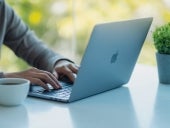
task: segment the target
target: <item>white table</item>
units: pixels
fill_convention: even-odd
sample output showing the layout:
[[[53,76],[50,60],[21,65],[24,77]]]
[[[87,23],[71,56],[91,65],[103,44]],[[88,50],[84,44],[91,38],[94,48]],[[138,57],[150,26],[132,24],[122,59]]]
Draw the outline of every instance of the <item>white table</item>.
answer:
[[[132,77],[129,83],[123,87],[100,94],[89,98],[68,104],[61,103],[39,99],[33,98],[27,98],[24,105],[16,107],[4,107],[0,106],[0,128],[170,128],[170,85],[159,85],[158,81],[157,72],[157,68],[141,65],[137,65],[132,75]]]

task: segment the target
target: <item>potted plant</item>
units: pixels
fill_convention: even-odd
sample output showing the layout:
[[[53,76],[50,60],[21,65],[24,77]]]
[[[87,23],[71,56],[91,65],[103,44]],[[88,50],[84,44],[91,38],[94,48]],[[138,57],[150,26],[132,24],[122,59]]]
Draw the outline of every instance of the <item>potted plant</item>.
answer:
[[[153,32],[153,35],[154,45],[157,51],[156,56],[158,70],[159,82],[165,84],[170,84],[170,23],[166,23],[168,24],[165,24],[156,28]]]

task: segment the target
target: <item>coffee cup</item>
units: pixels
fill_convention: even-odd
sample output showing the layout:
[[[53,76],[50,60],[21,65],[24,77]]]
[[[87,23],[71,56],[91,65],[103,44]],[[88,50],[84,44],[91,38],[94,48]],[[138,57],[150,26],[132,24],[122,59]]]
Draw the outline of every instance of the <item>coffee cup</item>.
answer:
[[[0,103],[1,105],[10,106],[14,106],[22,104],[26,98],[28,94],[30,83],[30,81],[22,78],[1,78],[0,81]]]

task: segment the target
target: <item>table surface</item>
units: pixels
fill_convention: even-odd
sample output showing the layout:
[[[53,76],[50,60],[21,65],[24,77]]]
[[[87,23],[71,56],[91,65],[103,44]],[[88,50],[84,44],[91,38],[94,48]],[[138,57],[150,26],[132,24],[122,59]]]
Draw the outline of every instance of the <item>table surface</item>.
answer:
[[[120,88],[115,89],[98,95],[68,104],[34,98],[27,98],[24,104],[20,106],[14,107],[6,107],[0,106],[0,128],[170,128],[170,85],[163,85],[158,83],[157,68],[155,67],[147,66],[138,64],[135,68],[129,83]]]

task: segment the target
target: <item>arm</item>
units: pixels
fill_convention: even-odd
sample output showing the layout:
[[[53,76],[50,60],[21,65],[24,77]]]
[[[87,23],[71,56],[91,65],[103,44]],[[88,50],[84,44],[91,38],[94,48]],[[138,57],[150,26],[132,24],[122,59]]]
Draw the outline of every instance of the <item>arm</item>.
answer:
[[[71,81],[74,81],[74,78],[73,73],[77,73],[78,69],[70,60],[64,58],[60,55],[50,50],[45,46],[41,40],[37,38],[35,34],[29,29],[27,25],[23,23],[23,22],[15,13],[12,8],[7,5],[3,0],[0,0],[0,16],[1,14],[0,23],[0,32],[0,36],[6,46],[13,50],[15,54],[19,57],[23,59],[31,65],[38,68],[38,69],[35,68],[20,72],[12,73],[4,73],[4,77],[17,77],[29,79],[32,83],[41,85],[45,88],[47,88],[46,83],[51,83],[54,88],[58,88],[59,84],[57,80],[58,79],[60,75],[64,75],[71,79]],[[52,74],[51,75],[52,71],[54,73],[56,77]],[[0,43],[2,42],[0,39]]]
[[[57,60],[62,59],[64,58],[60,55],[56,53],[55,53],[47,48],[40,39],[38,39],[34,33],[29,29],[27,25],[23,23],[23,22],[15,13],[12,8],[5,3],[4,4],[4,14],[7,20],[5,37],[4,42],[4,44],[14,51],[15,54],[19,57],[23,59],[31,65],[39,69],[40,69],[52,72],[53,67]]]

